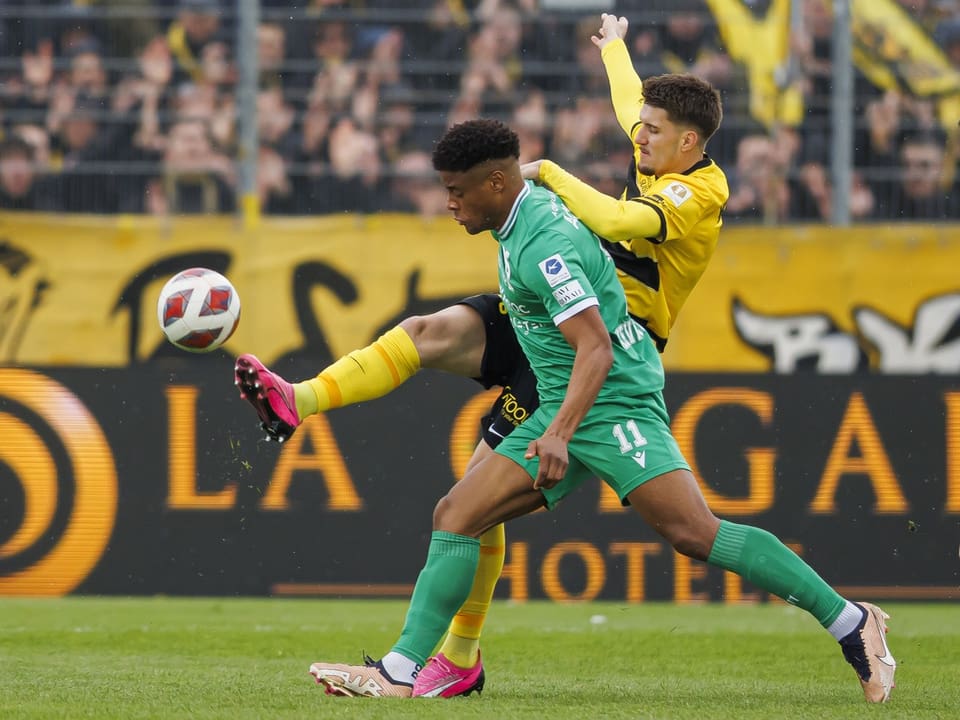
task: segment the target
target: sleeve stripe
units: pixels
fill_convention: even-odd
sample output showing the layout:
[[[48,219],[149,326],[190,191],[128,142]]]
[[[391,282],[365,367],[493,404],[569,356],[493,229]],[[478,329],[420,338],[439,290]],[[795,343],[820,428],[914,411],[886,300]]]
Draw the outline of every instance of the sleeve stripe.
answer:
[[[553,318],[555,325],[558,326],[567,319],[592,306],[599,306],[599,300],[595,297],[588,297],[578,302],[572,306],[564,310]]]
[[[635,202],[641,203],[653,209],[659,217],[660,225],[660,230],[656,237],[646,238],[651,241],[658,244],[663,242],[666,237],[666,221],[662,209],[656,204],[642,197],[631,199]]]

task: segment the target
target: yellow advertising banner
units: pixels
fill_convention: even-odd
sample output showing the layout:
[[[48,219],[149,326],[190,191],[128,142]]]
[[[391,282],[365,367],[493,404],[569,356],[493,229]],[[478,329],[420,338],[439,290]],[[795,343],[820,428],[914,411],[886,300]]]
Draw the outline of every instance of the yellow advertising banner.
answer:
[[[432,311],[466,295],[496,289],[496,243],[489,234],[471,237],[447,217],[430,222],[407,216],[334,216],[306,219],[264,220],[257,232],[245,233],[233,218],[178,218],[171,222],[141,217],[109,218],[0,214],[3,315],[0,325],[0,360],[6,364],[116,366],[145,361],[165,342],[157,321],[156,300],[165,280],[188,267],[209,267],[228,276],[242,300],[241,323],[226,348],[235,354],[254,351],[269,360],[300,351],[337,356],[369,342],[376,330],[409,314]]]
[[[365,344],[405,316],[432,312],[462,297],[496,288],[496,246],[489,234],[469,236],[448,217],[428,222],[408,215],[342,216],[289,220],[265,218],[257,232],[244,232],[232,218],[105,218],[9,214],[0,215],[0,361],[7,365],[116,367],[145,362],[159,352],[169,352],[155,316],[157,294],[167,278],[187,267],[209,267],[229,276],[243,302],[240,326],[225,348],[232,353],[255,352],[268,362],[297,355],[320,364]],[[890,225],[839,229],[827,227],[726,228],[712,264],[679,317],[663,359],[668,370],[850,373],[863,369],[895,373],[957,372],[960,368],[960,275],[960,226]]]
[[[897,225],[834,228],[829,226],[724,228],[714,259],[675,324],[664,359],[667,369],[691,371],[771,371],[787,373],[803,370],[840,375],[868,369],[876,372],[917,374],[960,371],[960,275],[955,271],[960,258],[960,225]]]

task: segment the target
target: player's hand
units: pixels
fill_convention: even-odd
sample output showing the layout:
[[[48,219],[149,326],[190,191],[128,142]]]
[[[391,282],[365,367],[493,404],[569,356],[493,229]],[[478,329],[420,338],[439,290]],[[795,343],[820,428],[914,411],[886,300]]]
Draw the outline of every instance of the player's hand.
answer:
[[[605,13],[601,15],[601,27],[597,35],[591,37],[592,42],[599,48],[602,48],[609,43],[617,39],[621,39],[625,38],[628,27],[628,21],[626,17],[617,17],[616,15]]]
[[[558,484],[564,478],[569,463],[568,459],[567,442],[556,435],[544,435],[529,444],[525,458],[530,459],[538,455],[540,461],[537,475],[533,485],[535,489],[549,489]]]
[[[528,162],[521,165],[521,172],[523,179],[538,181],[539,177],[542,160],[535,160],[537,161]]]

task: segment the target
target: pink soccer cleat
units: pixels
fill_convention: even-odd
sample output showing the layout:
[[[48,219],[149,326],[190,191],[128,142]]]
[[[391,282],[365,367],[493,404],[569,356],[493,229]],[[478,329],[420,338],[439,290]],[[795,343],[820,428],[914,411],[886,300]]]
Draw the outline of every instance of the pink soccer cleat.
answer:
[[[267,433],[267,440],[283,442],[289,438],[301,423],[296,406],[293,385],[268,369],[252,354],[243,354],[237,358],[235,366],[235,385],[241,390],[241,397],[249,402],[255,409],[261,421],[261,428]]]
[[[480,656],[472,668],[462,668],[455,665],[441,653],[437,655],[429,659],[427,663],[417,676],[414,683],[412,697],[441,697],[448,698],[458,696],[466,696],[475,691],[480,694],[484,686],[485,680],[485,674]]]

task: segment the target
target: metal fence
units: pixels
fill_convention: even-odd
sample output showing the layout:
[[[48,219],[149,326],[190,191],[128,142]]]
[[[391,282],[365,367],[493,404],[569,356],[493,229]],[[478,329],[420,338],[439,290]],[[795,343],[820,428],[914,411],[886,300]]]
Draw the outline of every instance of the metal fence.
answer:
[[[620,194],[632,149],[613,117],[601,56],[591,41],[603,10],[629,17],[628,46],[640,76],[690,71],[712,81],[722,92],[726,118],[707,150],[726,169],[732,188],[727,221],[780,223],[956,219],[959,215],[956,124],[960,117],[960,4],[952,2],[817,0],[512,0],[313,1],[292,3],[275,0],[103,0],[98,2],[5,0],[0,9],[0,208],[95,213],[260,212],[288,215],[396,211],[441,214],[446,200],[432,175],[429,154],[434,141],[451,123],[481,115],[507,120],[521,136],[522,160],[549,156],[603,191]]]

